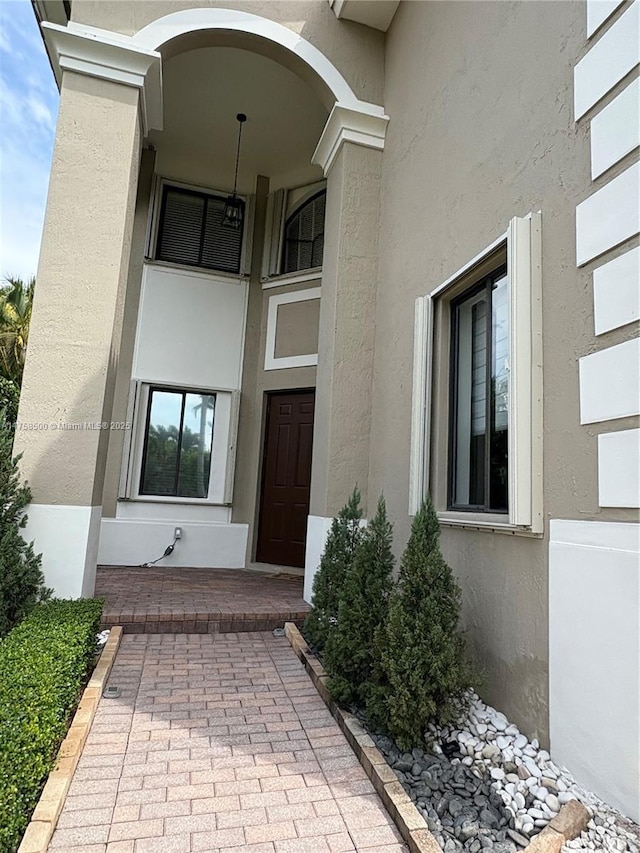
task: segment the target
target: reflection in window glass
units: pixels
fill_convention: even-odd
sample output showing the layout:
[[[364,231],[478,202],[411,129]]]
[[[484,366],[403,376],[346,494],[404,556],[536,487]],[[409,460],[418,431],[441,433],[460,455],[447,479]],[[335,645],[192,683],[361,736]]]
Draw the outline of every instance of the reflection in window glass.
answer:
[[[146,495],[204,498],[208,497],[215,407],[215,394],[204,394],[191,392],[157,389],[150,389],[149,412],[145,438],[140,493]]]
[[[508,508],[508,350],[509,346],[507,277],[502,273],[491,277],[452,305],[454,359],[452,373],[453,387],[452,394],[453,412],[451,441],[452,447],[451,507],[507,512]]]

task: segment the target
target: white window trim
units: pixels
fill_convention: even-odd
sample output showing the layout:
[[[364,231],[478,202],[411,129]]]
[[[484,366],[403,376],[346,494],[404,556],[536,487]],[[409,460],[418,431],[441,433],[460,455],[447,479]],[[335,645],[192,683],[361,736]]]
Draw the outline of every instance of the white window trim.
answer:
[[[248,277],[251,269],[252,240],[255,209],[255,196],[237,195],[245,204],[245,212],[240,260],[240,268],[239,273],[230,273],[212,268],[193,265],[188,265],[165,261],[156,258],[158,232],[163,193],[166,186],[212,195],[221,198],[226,198],[230,193],[219,189],[186,183],[156,175],[154,177],[146,242],[145,261],[174,268],[190,270],[234,279]]]
[[[271,370],[310,366],[315,366],[318,362],[318,354],[306,354],[297,356],[275,357],[277,318],[278,309],[281,305],[304,301],[309,301],[320,298],[322,288],[318,287],[281,294],[269,296],[268,308],[264,371]]]
[[[434,334],[432,318],[434,299],[453,287],[466,274],[506,243],[509,294],[509,516],[487,513],[470,513],[447,510],[437,514],[443,524],[504,532],[520,532],[539,535],[543,532],[542,436],[542,317],[541,294],[541,216],[540,212],[512,219],[506,232],[429,294],[416,300],[415,319],[409,514],[414,515],[428,490],[430,479],[429,460],[431,451],[432,369]]]
[[[184,386],[169,382],[132,380],[128,405],[128,414],[132,411],[130,435],[123,450],[119,495],[119,500],[149,503],[189,504],[216,506],[231,506],[235,469],[240,391],[236,389],[192,385]],[[194,393],[208,393],[216,395],[216,412],[214,423],[212,447],[212,460],[208,496],[204,498],[191,498],[172,496],[146,495],[140,493],[146,422],[149,403],[149,392],[151,387],[172,389]]]

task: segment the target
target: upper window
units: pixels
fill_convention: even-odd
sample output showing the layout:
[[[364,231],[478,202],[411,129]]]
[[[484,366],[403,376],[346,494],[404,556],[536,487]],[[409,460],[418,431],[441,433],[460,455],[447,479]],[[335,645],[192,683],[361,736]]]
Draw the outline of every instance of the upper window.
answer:
[[[283,272],[286,273],[318,267],[322,265],[322,259],[324,243],[324,228],[326,197],[326,190],[321,190],[300,206],[286,221],[284,232],[283,261]]]
[[[139,495],[191,498],[208,498],[209,488],[216,395],[163,388],[150,388],[144,442],[142,467]]]
[[[449,509],[508,513],[508,447],[509,393],[508,370],[509,348],[507,276],[504,268],[489,275],[451,304],[451,353],[452,357],[450,373],[451,394]]]
[[[156,247],[156,258],[163,261],[208,268],[230,273],[240,273],[243,230],[225,227],[222,222],[225,205],[225,197],[166,185],[163,189]]]

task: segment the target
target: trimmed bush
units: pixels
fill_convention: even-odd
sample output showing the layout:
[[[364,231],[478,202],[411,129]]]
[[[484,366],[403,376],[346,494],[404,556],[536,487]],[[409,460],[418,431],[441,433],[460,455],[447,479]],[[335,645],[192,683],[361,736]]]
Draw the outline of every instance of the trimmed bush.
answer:
[[[356,548],[353,564],[346,575],[339,604],[337,624],[329,634],[323,658],[324,665],[329,675],[328,687],[333,697],[341,704],[356,704],[362,707],[369,691],[374,650],[374,639],[376,631],[387,618],[389,598],[393,582],[392,576],[394,560],[391,549],[393,529],[387,517],[385,501],[382,496],[378,501],[377,513],[363,532],[362,537]]]
[[[468,703],[468,691],[474,681],[472,668],[466,656],[465,640],[458,627],[461,605],[461,592],[441,553],[439,545],[439,522],[429,499],[414,517],[411,534],[401,562],[398,585],[391,597],[388,619],[376,635],[376,674],[367,706],[367,713],[373,725],[388,732],[402,748],[410,748],[424,743],[427,724],[431,722],[441,725],[455,722]]]
[[[4,635],[25,616],[36,603],[49,597],[51,592],[45,587],[40,557],[35,555],[32,546],[24,541],[21,532],[26,524],[25,509],[31,499],[31,493],[27,486],[21,484],[18,469],[19,457],[13,457],[13,431],[8,428],[5,413],[0,409],[0,638]]]
[[[11,853],[17,849],[46,778],[52,768],[57,750],[66,733],[70,716],[76,705],[86,680],[86,673],[96,651],[96,639],[103,602],[99,600],[84,600],[72,601],[54,600],[38,606],[0,642],[0,852]]]
[[[337,619],[340,598],[345,578],[353,562],[356,547],[361,537],[360,521],[362,514],[360,505],[361,493],[356,487],[347,503],[332,522],[318,570],[314,578],[312,593],[312,608],[303,625],[303,630],[308,641],[318,650],[324,649],[329,632]]]

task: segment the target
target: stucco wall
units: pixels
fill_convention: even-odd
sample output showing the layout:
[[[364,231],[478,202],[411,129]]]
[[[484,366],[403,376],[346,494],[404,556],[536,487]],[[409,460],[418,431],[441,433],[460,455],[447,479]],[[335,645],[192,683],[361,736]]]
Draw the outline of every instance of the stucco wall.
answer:
[[[243,12],[258,15],[288,27],[313,44],[329,58],[342,74],[360,99],[381,104],[383,84],[383,67],[384,33],[348,21],[338,21],[326,0],[222,0],[196,0],[137,0],[131,3],[118,0],[74,0],[72,7],[72,20],[128,35],[132,35],[153,21],[177,11],[195,8],[211,8],[238,9]]]
[[[409,533],[408,499],[414,297],[428,293],[503,233],[512,217],[542,210],[544,346],[545,516],[625,518],[625,511],[599,509],[595,478],[596,430],[579,430],[577,361],[594,339],[587,275],[575,269],[575,204],[584,196],[590,174],[586,133],[574,125],[572,111],[572,67],[584,44],[585,10],[582,3],[487,2],[482,4],[434,2],[401,4],[387,36],[384,105],[391,118],[383,160],[380,280],[377,302],[374,402],[371,440],[370,495],[384,490],[396,528],[397,548],[401,549]],[[442,537],[443,551],[463,585],[465,617],[470,641],[487,676],[484,695],[527,731],[546,741],[548,733],[547,541],[518,536],[444,528]]]
[[[232,521],[248,523],[250,527],[247,559],[251,560],[255,555],[260,488],[260,480],[264,434],[264,421],[267,401],[266,394],[270,391],[316,388],[316,367],[304,367],[264,371],[264,365],[269,295],[297,290],[319,285],[319,281],[264,290],[260,281],[264,235],[266,199],[269,187],[268,179],[261,177],[257,183],[254,240],[242,380],[242,392],[239,417],[238,445],[233,498]]]

